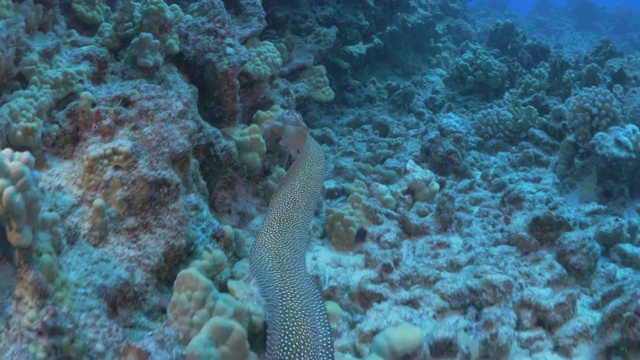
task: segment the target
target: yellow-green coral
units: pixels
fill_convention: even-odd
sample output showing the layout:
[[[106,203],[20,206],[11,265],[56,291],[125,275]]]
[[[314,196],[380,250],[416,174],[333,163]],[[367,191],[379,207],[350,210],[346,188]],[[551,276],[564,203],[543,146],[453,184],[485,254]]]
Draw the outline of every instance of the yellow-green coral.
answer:
[[[92,94],[87,91],[83,91],[85,92],[80,93],[78,101],[78,109],[83,112],[89,112],[94,102],[94,98]]]
[[[253,122],[260,126],[267,122],[277,120],[282,114],[285,111],[280,105],[276,104],[272,106],[267,110],[257,110],[254,114],[252,118]]]
[[[97,232],[98,236],[103,237],[107,234],[108,230],[107,205],[105,201],[100,198],[98,198],[93,201],[92,205],[91,224],[92,231]]]
[[[463,94],[477,94],[489,99],[501,96],[508,87],[508,71],[507,67],[495,58],[493,53],[490,52],[483,47],[466,41],[459,47],[460,55],[455,58],[448,73],[448,77],[444,79],[444,83],[449,87]]]
[[[383,183],[387,184],[391,184],[396,182],[398,178],[397,173],[393,170],[377,164],[374,166],[370,164],[362,162],[356,161],[353,164],[354,168],[356,169],[364,175],[374,175],[379,178],[380,178]]]
[[[397,186],[404,191],[408,192],[412,196],[414,201],[432,201],[440,189],[440,185],[437,183],[435,175],[431,171],[424,169],[411,160],[409,160],[405,170],[407,174],[400,182]]]
[[[140,66],[149,67],[162,65],[162,55],[179,53],[180,47],[179,39],[175,31],[176,25],[184,18],[184,14],[179,6],[175,4],[169,6],[162,0],[150,0],[142,2],[130,0],[123,0],[115,15],[111,17],[110,22],[103,22],[98,29],[96,36],[96,41],[111,50],[118,50],[131,39],[137,39],[129,50],[134,53],[137,58],[143,58],[143,60],[136,59]],[[147,54],[141,54],[146,49]]]
[[[244,165],[250,175],[254,175],[260,172],[263,167],[263,162],[266,156],[266,145],[258,125],[253,124],[248,127],[241,129],[237,127],[224,128],[223,131],[233,139],[236,143],[238,148],[238,152],[241,164]]]
[[[370,354],[365,358],[368,360],[398,360],[403,359],[411,355],[419,352],[423,345],[424,339],[424,333],[419,327],[406,323],[401,324],[387,328],[373,338],[370,350]]]
[[[248,331],[250,336],[256,335],[258,336],[262,335],[264,328],[265,313],[262,307],[256,299],[255,290],[247,282],[240,280],[229,280],[227,283],[228,292],[236,299],[242,303],[248,304],[250,318]]]
[[[335,248],[339,250],[349,250],[355,245],[356,235],[357,231],[365,226],[366,220],[364,213],[364,200],[369,196],[369,191],[365,183],[359,180],[355,180],[348,188],[349,196],[347,200],[347,204],[337,208],[328,208],[326,211],[326,217],[325,230],[330,237]]]
[[[37,155],[42,146],[41,139],[42,130],[47,118],[46,114],[55,103],[68,95],[81,90],[82,80],[85,75],[85,69],[81,67],[70,67],[67,61],[60,57],[54,57],[51,63],[44,62],[35,54],[24,58],[20,65],[21,72],[29,81],[27,88],[13,93],[10,100],[0,107],[0,125],[8,126],[7,140],[10,146],[28,149]]]
[[[219,317],[213,317],[205,324],[200,332],[191,340],[186,349],[186,355],[187,359],[198,360],[208,360],[212,359],[225,360],[234,360],[238,359],[251,360],[257,359],[257,355],[250,351],[247,332],[236,320]]]
[[[250,314],[248,306],[237,301],[231,295],[219,292],[215,287],[212,281],[205,276],[201,271],[194,267],[180,271],[174,283],[173,293],[167,311],[168,324],[188,339],[195,337],[209,320],[215,316],[233,319],[243,326],[247,330],[250,325]]]
[[[184,14],[178,5],[174,4],[169,6],[162,0],[149,0],[144,3],[141,13],[142,19],[140,30],[142,32],[152,34],[161,43],[163,54],[176,54],[179,50],[179,40],[177,34],[172,31],[167,31],[164,29],[170,29],[182,20]]]
[[[50,211],[43,211],[39,216],[37,238],[38,242],[50,244],[53,248],[57,248],[59,249],[62,245],[62,235],[60,231],[59,227],[61,220],[60,216],[58,213]]]
[[[97,26],[103,23],[105,19],[102,1],[98,0],[74,0],[72,3],[72,9],[75,15],[83,22],[88,25]]]
[[[328,102],[333,100],[335,96],[334,92],[330,87],[329,81],[326,74],[325,66],[319,65],[318,66],[314,66],[301,72],[300,77],[300,81],[294,84],[294,88],[301,94],[304,96],[308,96],[312,99],[318,102]]]
[[[31,86],[27,89],[16,93],[17,97],[13,100],[8,102],[0,108],[0,118],[2,122],[9,124],[9,130],[7,134],[7,139],[10,146],[26,148],[34,150],[38,148],[41,141],[41,133],[42,127],[46,118],[46,114],[52,104],[52,98],[43,95],[35,86]]]
[[[260,42],[257,37],[248,40],[245,45],[250,55],[250,60],[242,67],[242,72],[248,75],[253,81],[264,81],[277,74],[283,62],[280,53],[274,44],[268,41]]]
[[[367,195],[366,185],[357,179],[351,190],[351,194],[348,198],[346,204],[337,208],[328,208],[326,211],[326,217],[325,230],[331,239],[333,246],[339,250],[350,250],[356,243],[356,235],[357,231],[365,226],[366,222],[363,205]]]
[[[148,68],[162,66],[164,59],[161,53],[161,44],[159,40],[154,39],[154,36],[150,33],[142,32],[132,40],[130,46],[131,54],[135,59],[137,66]]]
[[[29,247],[32,243],[35,229],[39,222],[40,204],[40,193],[32,175],[34,170],[35,160],[29,152],[16,152],[8,148],[3,150],[0,156],[0,193],[2,197],[0,204],[0,221],[6,230],[7,238],[13,246],[22,248]]]
[[[512,105],[509,111],[503,109],[495,108],[482,110],[477,113],[474,118],[476,125],[476,133],[485,140],[496,139],[501,139],[505,140],[514,139],[520,139],[526,136],[529,130],[540,126],[542,120],[539,116],[537,110],[531,106],[525,106],[516,103]]]
[[[333,301],[326,301],[325,304],[328,313],[330,324],[333,330],[337,329],[339,323],[342,316],[342,310],[339,304]]]
[[[513,116],[514,123],[509,130],[510,133],[507,135],[512,135],[517,138],[523,138],[531,128],[535,128],[539,126],[542,122],[542,120],[539,116],[538,112],[536,108],[530,105],[525,106],[521,105],[514,105],[511,109]]]
[[[280,180],[284,177],[286,172],[284,168],[279,167],[275,167],[273,170],[265,180],[262,189],[263,196],[269,200],[275,191]]]
[[[569,123],[573,129],[576,140],[581,144],[585,144],[589,142],[597,132],[605,130],[611,126],[620,124],[622,121],[622,107],[620,103],[613,93],[605,87],[593,87],[580,90],[567,100],[566,104]]]
[[[199,269],[207,278],[212,279],[216,278],[226,270],[227,270],[227,258],[223,251],[219,249],[205,249],[200,258],[193,261],[190,265],[190,267],[194,267]],[[232,229],[229,236],[233,236]]]
[[[397,200],[393,196],[392,192],[388,186],[374,182],[371,187],[371,194],[374,198],[378,199],[383,207],[387,209],[393,210],[397,204]]]
[[[130,141],[124,140],[120,140],[106,144],[96,144],[92,145],[86,150],[86,154],[84,158],[84,165],[82,174],[82,178],[85,189],[92,191],[96,191],[102,182],[104,177],[109,169],[114,166],[125,170],[129,170],[135,165],[133,154],[133,145]]]
[[[59,244],[61,235],[59,231],[60,217],[56,212],[43,212],[39,218],[37,251],[40,255],[40,268],[52,294],[52,299],[59,304],[65,306],[70,306],[72,297],[74,290],[73,285],[67,277],[61,272],[57,262],[57,257],[53,246],[57,241]]]
[[[249,292],[246,288],[238,287],[246,284],[239,282],[235,283],[231,280],[226,283],[230,294],[218,293],[217,286],[221,287],[229,277],[227,258],[223,251],[219,249],[206,249],[199,258],[193,261],[188,268],[180,272],[174,284],[174,294],[169,305],[168,314],[170,324],[188,339],[195,335],[199,328],[213,316],[225,317],[236,321],[251,335],[258,335],[263,332],[264,312],[260,307],[254,304],[247,304],[245,296],[238,294]],[[233,230],[230,226],[223,226],[226,238],[235,236]]]

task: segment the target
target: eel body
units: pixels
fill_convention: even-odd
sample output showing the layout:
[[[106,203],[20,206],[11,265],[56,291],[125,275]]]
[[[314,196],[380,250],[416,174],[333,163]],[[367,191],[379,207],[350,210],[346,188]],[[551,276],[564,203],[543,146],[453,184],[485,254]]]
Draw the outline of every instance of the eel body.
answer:
[[[267,324],[267,341],[266,360],[321,360],[334,359],[334,349],[332,335],[326,308],[318,288],[306,270],[306,254],[310,241],[309,228],[319,197],[325,174],[325,159],[321,146],[310,136],[305,133],[294,135],[294,162],[278,185],[272,197],[262,225],[251,248],[250,259],[250,268],[265,304]]]

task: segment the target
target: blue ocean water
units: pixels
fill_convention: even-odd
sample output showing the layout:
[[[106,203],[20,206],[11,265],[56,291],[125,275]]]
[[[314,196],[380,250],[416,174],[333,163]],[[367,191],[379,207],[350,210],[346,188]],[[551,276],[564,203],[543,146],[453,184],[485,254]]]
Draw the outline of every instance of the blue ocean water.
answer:
[[[480,4],[485,4],[506,10],[507,9],[512,12],[519,15],[527,15],[534,9],[536,5],[542,2],[547,1],[555,6],[562,7],[570,6],[574,4],[580,5],[580,3],[589,3],[596,6],[608,9],[618,9],[622,8],[640,11],[640,2],[633,0],[620,0],[616,1],[600,0],[585,1],[559,0],[486,0],[472,0],[469,4],[472,8]]]

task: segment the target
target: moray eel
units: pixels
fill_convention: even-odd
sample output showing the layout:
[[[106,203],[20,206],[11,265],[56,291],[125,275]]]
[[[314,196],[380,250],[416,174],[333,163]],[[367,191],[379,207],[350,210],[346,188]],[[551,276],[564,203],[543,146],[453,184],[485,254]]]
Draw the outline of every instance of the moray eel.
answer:
[[[309,226],[317,204],[325,174],[325,160],[321,146],[301,128],[296,128],[289,136],[288,142],[294,161],[292,165],[278,185],[273,195],[262,225],[251,248],[250,257],[250,268],[265,304],[267,327],[267,341],[266,360],[296,360],[309,359],[317,360],[334,359],[334,348],[332,335],[326,308],[319,289],[306,270],[306,254],[310,240]]]

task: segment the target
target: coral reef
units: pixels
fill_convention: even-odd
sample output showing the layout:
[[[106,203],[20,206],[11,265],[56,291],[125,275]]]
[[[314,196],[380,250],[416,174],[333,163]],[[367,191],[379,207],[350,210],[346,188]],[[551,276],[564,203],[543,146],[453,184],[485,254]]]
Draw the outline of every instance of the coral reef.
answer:
[[[337,0],[67,0],[0,0],[0,357],[8,359],[245,359],[318,357],[324,359],[640,359],[640,67],[639,6],[582,0],[562,6],[551,1]]]

